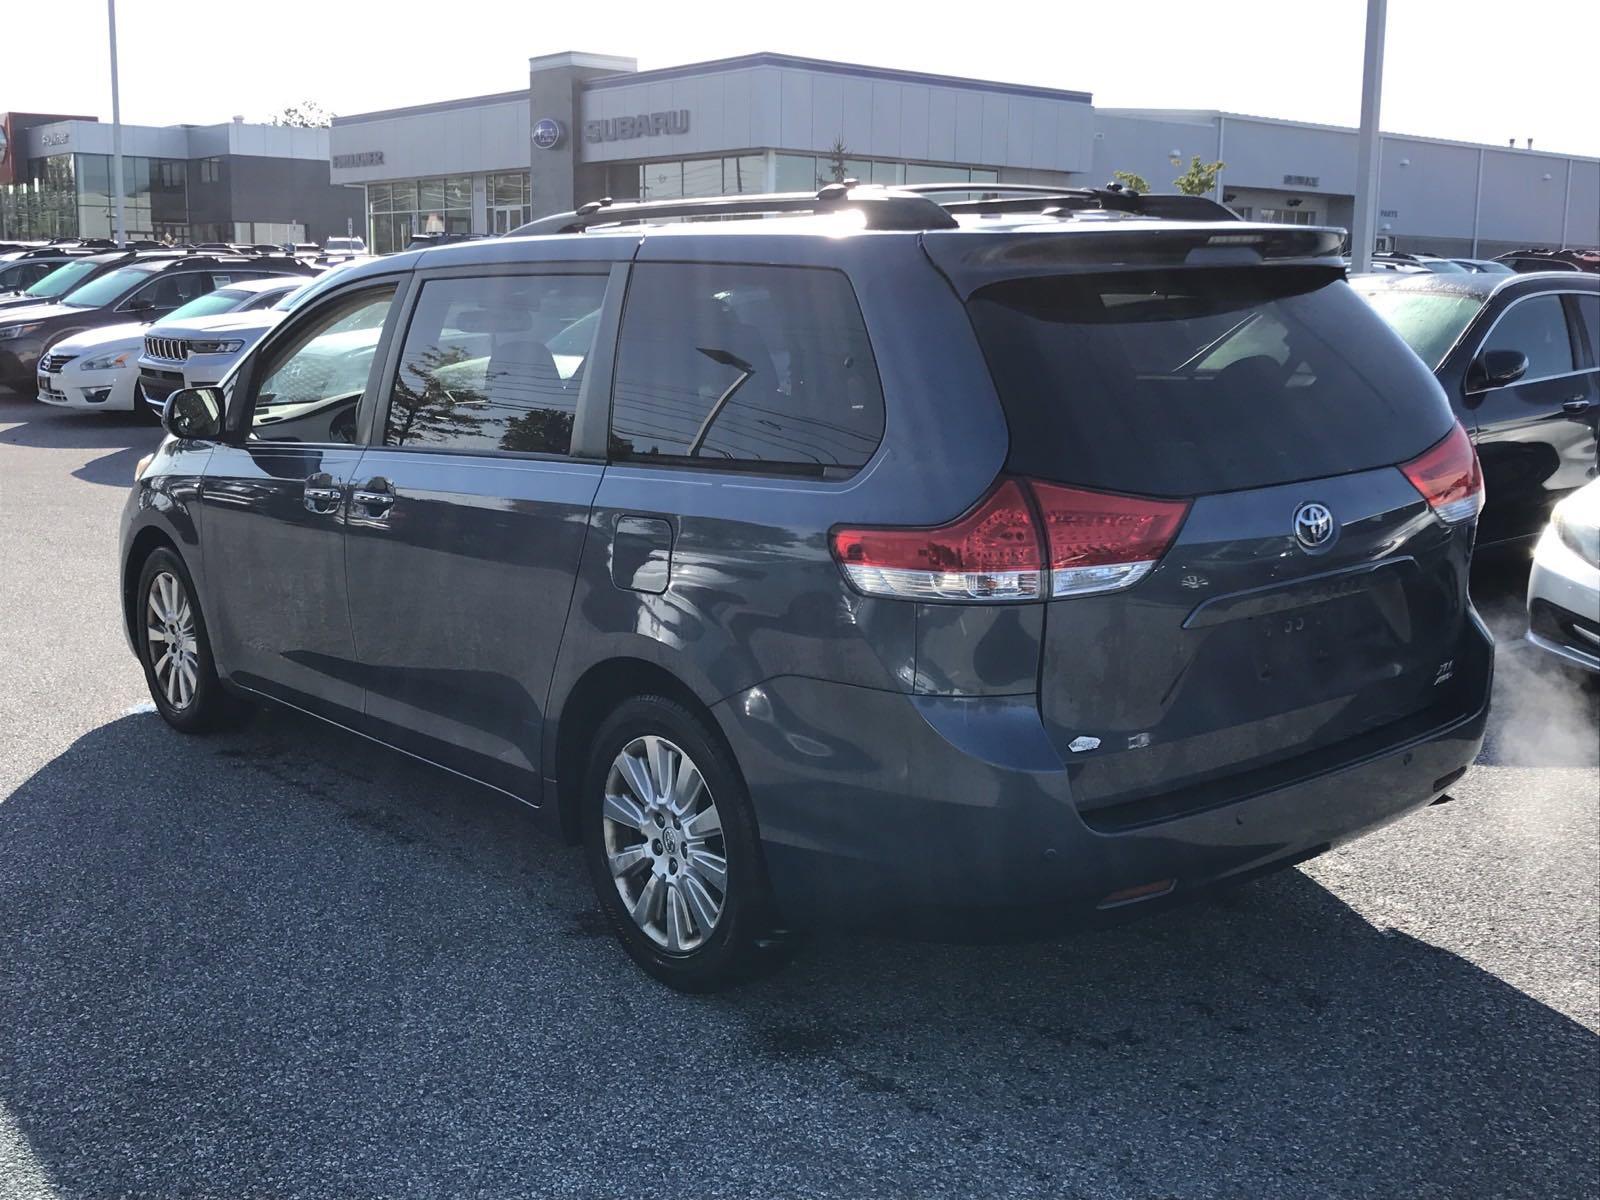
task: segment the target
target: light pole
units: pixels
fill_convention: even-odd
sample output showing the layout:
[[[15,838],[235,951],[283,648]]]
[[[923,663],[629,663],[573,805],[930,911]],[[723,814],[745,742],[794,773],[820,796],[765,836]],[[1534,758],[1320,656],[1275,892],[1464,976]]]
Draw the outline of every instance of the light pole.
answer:
[[[112,138],[113,144],[112,185],[114,200],[114,236],[119,245],[126,243],[124,201],[122,139],[118,77],[118,63],[115,0],[107,0],[109,33],[112,100]]]
[[[1367,0],[1367,17],[1356,187],[1351,241],[1352,273],[1363,273],[1370,270],[1376,235],[1381,158],[1379,125],[1387,0]]]

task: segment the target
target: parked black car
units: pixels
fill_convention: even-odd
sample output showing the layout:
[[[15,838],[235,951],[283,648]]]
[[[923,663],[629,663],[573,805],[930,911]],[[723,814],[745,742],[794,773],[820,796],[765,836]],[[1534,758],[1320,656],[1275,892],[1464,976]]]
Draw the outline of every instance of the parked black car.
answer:
[[[296,259],[235,256],[217,256],[167,252],[138,252],[117,256],[93,256],[62,268],[68,271],[83,267],[88,281],[78,282],[56,301],[0,309],[0,384],[19,390],[32,390],[39,358],[56,342],[85,330],[125,322],[156,321],[199,296],[227,283],[279,274],[313,274],[313,268]],[[54,279],[53,275],[35,285],[37,289]]]
[[[1474,437],[1485,478],[1487,499],[1479,524],[1479,543],[1492,544],[1536,537],[1543,529],[1554,504],[1597,474],[1597,433],[1600,429],[1600,278],[1576,272],[1538,274],[1441,276],[1365,276],[1354,285],[1435,372],[1460,420]]]
[[[75,287],[104,272],[134,260],[135,255],[127,251],[107,252],[93,248],[53,245],[30,251],[27,262],[46,264],[44,273],[12,290],[0,291],[0,316],[7,309],[37,305],[60,299]]]
[[[331,275],[243,359],[227,388],[176,391],[164,411],[169,437],[141,467],[125,508],[121,548],[126,627],[162,717],[185,732],[217,726],[248,696],[291,705],[511,793],[584,848],[603,910],[638,963],[678,988],[711,988],[759,964],[776,930],[825,919],[894,922],[979,937],[1179,895],[1300,861],[1432,801],[1468,768],[1483,736],[1493,655],[1467,596],[1468,561],[1481,490],[1471,444],[1427,369],[1345,284],[1337,230],[1242,223],[1205,198],[985,186],[990,199],[935,203],[952,189],[831,186],[814,195],[588,206],[497,238],[398,254]],[[652,222],[792,212],[793,219]]]

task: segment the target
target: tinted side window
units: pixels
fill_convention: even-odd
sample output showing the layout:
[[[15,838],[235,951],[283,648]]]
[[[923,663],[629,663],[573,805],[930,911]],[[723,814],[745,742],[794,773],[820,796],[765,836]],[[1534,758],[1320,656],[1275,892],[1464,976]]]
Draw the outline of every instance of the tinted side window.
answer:
[[[824,269],[711,264],[642,264],[633,271],[622,323],[616,370],[611,439],[613,457],[636,460],[694,461],[697,465],[814,470],[859,467],[871,457],[882,437],[884,416],[882,391],[866,330],[851,287],[842,273]]]
[[[1592,368],[1600,366],[1600,295],[1581,295],[1568,298],[1575,303],[1588,351],[1588,362],[1582,365]]]
[[[430,280],[423,287],[409,326],[386,417],[384,444],[391,446],[567,454],[583,369],[593,342],[607,279],[601,275],[533,275]]]
[[[157,310],[168,310],[173,309],[213,290],[210,275],[205,272],[188,271],[164,273],[151,283],[138,291],[132,299],[147,301]]]
[[[1551,294],[1534,296],[1513,304],[1503,313],[1484,345],[1483,350],[1517,350],[1527,355],[1529,365],[1524,379],[1529,381],[1574,371],[1573,350],[1567,322],[1560,296]]]

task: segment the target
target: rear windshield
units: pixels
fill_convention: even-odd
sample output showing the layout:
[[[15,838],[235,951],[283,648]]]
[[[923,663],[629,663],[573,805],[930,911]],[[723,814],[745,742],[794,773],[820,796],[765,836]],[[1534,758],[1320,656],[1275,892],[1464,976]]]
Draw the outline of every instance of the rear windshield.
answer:
[[[1447,434],[1454,417],[1429,371],[1350,289],[1321,271],[1282,269],[1222,270],[1188,269],[1016,280],[982,289],[969,305],[1007,416],[1011,436],[1010,469],[1019,473],[1110,490],[1158,496],[1188,496],[1266,486],[1369,469],[1410,459]]]

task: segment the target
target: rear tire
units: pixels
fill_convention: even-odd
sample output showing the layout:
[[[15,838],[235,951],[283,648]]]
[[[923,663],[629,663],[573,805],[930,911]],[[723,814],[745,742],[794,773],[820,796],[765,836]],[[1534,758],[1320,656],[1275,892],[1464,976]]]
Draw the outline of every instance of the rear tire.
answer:
[[[719,736],[703,719],[675,700],[650,694],[624,701],[596,732],[580,800],[584,849],[601,909],[629,955],[649,974],[672,988],[687,992],[713,992],[744,981],[781,961],[781,941],[773,936],[773,914],[755,820],[741,772]]]
[[[153,550],[142,567],[135,596],[134,631],[150,694],[159,713],[170,726],[184,733],[197,734],[237,725],[249,716],[250,708],[225,689],[216,673],[205,622],[192,580],[179,556],[164,547]]]

